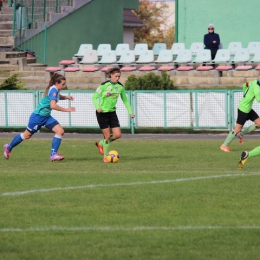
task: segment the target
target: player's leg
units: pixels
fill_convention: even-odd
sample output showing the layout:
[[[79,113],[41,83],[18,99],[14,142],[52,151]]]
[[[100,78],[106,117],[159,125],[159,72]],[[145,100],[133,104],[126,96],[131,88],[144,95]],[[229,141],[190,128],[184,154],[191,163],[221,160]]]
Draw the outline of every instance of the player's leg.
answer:
[[[251,110],[249,113],[249,115],[248,119],[255,123],[256,124],[251,125],[236,135],[240,138],[240,143],[243,143],[243,139],[244,135],[245,135],[251,132],[256,130],[256,129],[260,127],[260,119],[257,113],[252,109]]]
[[[229,133],[224,142],[220,147],[220,149],[226,152],[230,152],[229,147],[228,145],[232,142],[238,133],[241,132],[243,126],[247,120],[249,115],[248,113],[245,113],[241,111],[238,109],[238,115],[235,128]]]
[[[109,152],[110,142],[110,128],[104,128],[106,129],[102,129],[102,132],[104,136],[103,145],[103,161],[106,162],[107,162],[106,157],[107,156]]]
[[[224,142],[220,147],[220,149],[226,152],[230,152],[229,147],[228,147],[231,142],[233,141],[236,136],[241,130],[243,126],[244,125],[236,124],[236,126],[233,130],[233,131],[229,133]]]
[[[257,147],[252,150],[248,152],[246,151],[242,152],[241,157],[238,164],[239,168],[242,169],[249,158],[256,156],[259,156],[260,154],[260,146]]]
[[[18,145],[23,141],[31,138],[31,137],[34,133],[40,129],[43,123],[42,118],[37,115],[33,113],[32,113],[29,119],[28,126],[27,124],[27,129],[22,133],[17,134],[12,140],[9,144],[5,144],[4,147],[4,157],[7,159],[9,159],[11,152],[14,147]]]
[[[59,161],[64,159],[65,157],[58,154],[58,151],[64,134],[64,130],[57,120],[52,117],[49,117],[46,123],[45,127],[53,131],[55,134],[52,140],[50,155],[50,160],[53,161]]]

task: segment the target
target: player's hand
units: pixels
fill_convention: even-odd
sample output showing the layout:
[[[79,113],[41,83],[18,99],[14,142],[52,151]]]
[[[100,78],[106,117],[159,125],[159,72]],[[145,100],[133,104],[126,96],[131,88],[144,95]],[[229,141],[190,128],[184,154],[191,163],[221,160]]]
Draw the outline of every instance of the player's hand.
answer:
[[[68,112],[76,112],[76,108],[74,107],[69,107],[68,110]]]
[[[130,117],[133,118],[136,116],[134,114],[130,114]]]
[[[67,99],[73,101],[74,99],[74,97],[72,96],[68,96]]]
[[[100,109],[97,109],[97,111],[99,114],[102,110],[102,108],[98,108]]]

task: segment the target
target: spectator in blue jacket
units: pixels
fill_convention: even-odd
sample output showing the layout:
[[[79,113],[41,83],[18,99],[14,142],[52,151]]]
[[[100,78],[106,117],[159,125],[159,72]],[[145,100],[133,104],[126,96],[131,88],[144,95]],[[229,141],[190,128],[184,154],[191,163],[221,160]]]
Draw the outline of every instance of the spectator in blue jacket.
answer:
[[[214,26],[213,24],[209,24],[208,27],[208,34],[205,34],[204,37],[204,41],[205,49],[207,49],[211,50],[211,59],[213,60],[215,57],[220,44],[220,39],[219,35],[214,32]]]

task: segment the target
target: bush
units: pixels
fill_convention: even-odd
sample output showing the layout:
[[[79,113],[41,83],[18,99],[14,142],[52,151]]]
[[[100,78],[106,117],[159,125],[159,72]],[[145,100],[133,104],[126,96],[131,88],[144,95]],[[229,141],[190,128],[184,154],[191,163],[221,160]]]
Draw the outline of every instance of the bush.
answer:
[[[1,85],[0,83],[0,90],[18,90],[23,89],[23,87],[24,83],[20,82],[18,78],[18,74],[13,74],[13,75],[6,79],[4,81]]]
[[[166,71],[162,71],[162,72],[161,76],[154,74],[156,73],[150,72],[143,76],[137,77],[136,75],[132,75],[127,78],[125,85],[125,89],[128,90],[170,90],[174,89],[174,86],[172,81]]]

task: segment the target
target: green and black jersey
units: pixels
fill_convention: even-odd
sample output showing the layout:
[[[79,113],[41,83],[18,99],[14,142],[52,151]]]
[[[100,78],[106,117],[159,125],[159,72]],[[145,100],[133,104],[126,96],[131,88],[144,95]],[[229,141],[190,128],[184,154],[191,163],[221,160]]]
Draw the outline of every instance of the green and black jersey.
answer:
[[[238,109],[243,112],[245,113],[249,113],[251,111],[253,103],[256,98],[257,102],[260,102],[260,85],[258,84],[258,80],[253,80],[255,81],[251,81],[248,83],[243,84],[243,97],[238,106]]]
[[[123,102],[129,114],[132,114],[132,110],[128,99],[126,95],[125,90],[123,86],[120,82],[116,83],[114,83],[110,81],[105,81],[107,82],[102,83],[96,90],[92,98],[92,100],[97,111],[100,107],[101,108],[103,113],[108,112],[112,112],[116,110],[116,105],[119,95],[120,95]]]

